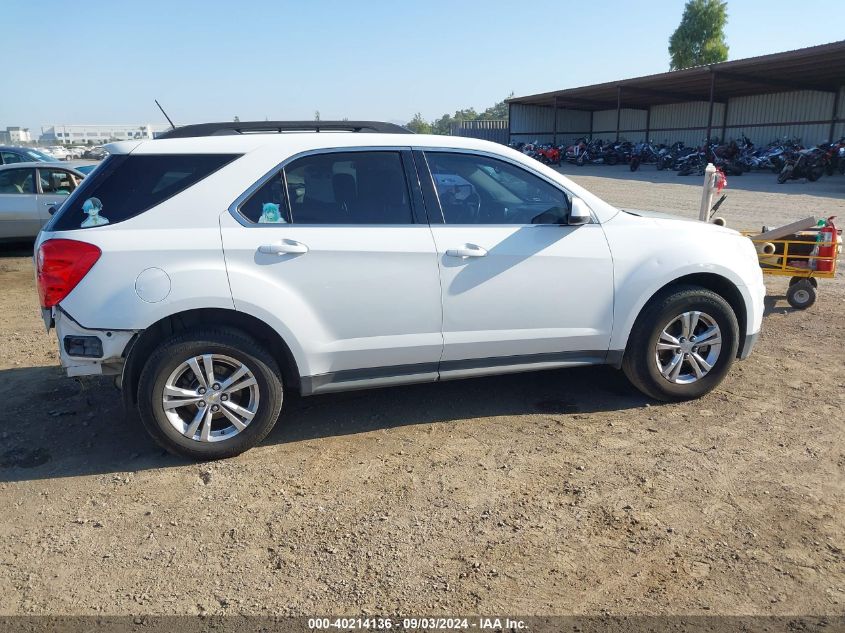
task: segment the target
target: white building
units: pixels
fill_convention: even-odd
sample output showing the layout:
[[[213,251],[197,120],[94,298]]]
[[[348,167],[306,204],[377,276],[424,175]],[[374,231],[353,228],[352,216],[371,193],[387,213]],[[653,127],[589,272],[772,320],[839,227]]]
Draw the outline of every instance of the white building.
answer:
[[[32,140],[30,132],[28,128],[16,126],[8,126],[6,129],[10,142],[15,145],[23,143],[28,143]]]
[[[157,134],[169,129],[169,126],[148,124],[136,125],[68,125],[63,124],[42,127],[39,142],[47,144],[82,145],[101,144],[118,140],[145,139],[154,138]]]

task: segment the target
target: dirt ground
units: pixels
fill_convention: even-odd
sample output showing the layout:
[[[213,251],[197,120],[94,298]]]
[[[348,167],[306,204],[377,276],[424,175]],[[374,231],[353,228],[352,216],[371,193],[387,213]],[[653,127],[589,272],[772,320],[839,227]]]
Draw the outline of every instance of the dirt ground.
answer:
[[[611,368],[554,371],[288,400],[282,420],[263,445],[232,461],[195,465],[166,455],[123,417],[117,393],[107,379],[68,380],[58,367],[55,334],[46,334],[39,318],[31,261],[26,251],[0,247],[0,562],[0,614],[484,614],[845,614],[845,317],[845,282],[822,281],[818,303],[806,312],[793,311],[784,300],[785,280],[771,280],[763,333],[753,356],[737,364],[717,391],[695,402],[665,405],[647,401]],[[732,226],[755,228],[815,214],[845,213],[845,178],[777,186],[769,174],[739,177],[723,212]],[[613,203],[697,215],[699,183],[645,168],[632,179],[625,168],[568,168],[578,181]]]

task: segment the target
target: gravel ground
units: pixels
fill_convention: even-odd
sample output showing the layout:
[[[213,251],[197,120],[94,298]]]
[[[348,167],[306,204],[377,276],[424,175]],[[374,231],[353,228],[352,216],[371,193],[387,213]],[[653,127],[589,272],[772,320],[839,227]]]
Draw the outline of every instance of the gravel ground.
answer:
[[[287,413],[263,445],[233,460],[197,466],[163,454],[121,412],[117,393],[106,379],[68,380],[58,368],[54,335],[45,333],[38,314],[31,262],[25,250],[4,249],[0,270],[0,614],[470,614],[845,614],[845,385],[843,361],[845,286],[841,279],[821,282],[819,302],[805,313],[791,310],[784,301],[785,280],[771,280],[762,337],[752,358],[737,364],[719,389],[698,401],[665,406],[647,401],[610,368],[565,370],[287,400]],[[724,214],[732,225],[753,227],[845,210],[845,178],[777,186],[772,175],[735,177]],[[624,168],[564,167],[576,180],[612,202],[696,215],[699,191],[692,182],[645,167],[632,178]]]
[[[752,172],[739,176],[729,176],[726,200],[718,211],[718,215],[726,219],[728,226],[739,229],[757,230],[764,225],[778,226],[810,216],[826,217],[835,214],[845,221],[845,176],[824,177],[816,182],[797,180],[778,185],[775,175],[769,172]],[[580,167],[570,164],[563,164],[559,171],[610,203],[625,208],[637,208],[671,213],[698,218],[703,180],[701,176],[682,177],[671,171],[657,171],[653,165],[644,165],[633,174],[626,165],[612,166],[591,165]]]

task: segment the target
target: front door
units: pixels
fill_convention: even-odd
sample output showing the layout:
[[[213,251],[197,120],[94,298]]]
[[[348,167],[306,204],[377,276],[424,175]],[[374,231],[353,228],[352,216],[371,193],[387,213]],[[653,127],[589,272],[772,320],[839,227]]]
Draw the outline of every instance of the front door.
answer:
[[[343,383],[344,387],[435,379],[442,349],[440,287],[434,242],[421,203],[416,202],[408,183],[415,181],[411,152],[338,150],[299,157],[240,198],[237,212],[221,215],[222,239],[235,307],[258,316],[278,329],[295,350],[305,392],[330,391]]]
[[[601,362],[606,358],[612,329],[613,299],[613,269],[609,248],[600,223],[571,226],[566,223],[572,197],[559,186],[518,165],[481,154],[463,152],[429,151],[416,156],[429,167],[419,166],[424,179],[430,176],[442,216],[441,223],[431,224],[437,249],[442,289],[444,350],[441,375],[471,375],[528,365],[536,367]]]

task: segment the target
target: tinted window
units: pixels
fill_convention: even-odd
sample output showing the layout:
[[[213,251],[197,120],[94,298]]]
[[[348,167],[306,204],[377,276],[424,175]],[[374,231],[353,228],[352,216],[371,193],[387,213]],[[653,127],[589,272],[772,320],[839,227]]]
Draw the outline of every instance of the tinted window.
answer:
[[[26,161],[35,160],[33,161],[48,162],[60,162],[56,158],[39,151],[31,149],[27,149],[26,153],[28,157],[26,158],[22,158],[21,160]]]
[[[506,162],[478,155],[453,153],[427,152],[426,155],[445,219],[446,224],[563,224],[567,221],[570,205],[568,197],[564,192],[526,170]]]
[[[243,203],[239,207],[241,214],[247,219],[255,223],[289,223],[290,220],[284,194],[284,176],[282,172],[278,172]]]
[[[34,180],[34,169],[10,169],[0,171],[0,194],[31,194],[35,193]]]
[[[344,152],[307,156],[293,162],[284,169],[286,191],[290,205],[291,220],[295,224],[408,224],[413,222],[409,193],[399,152]]]
[[[235,159],[238,155],[182,154],[166,155],[118,155],[110,156],[82,182],[47,226],[47,230],[69,230],[79,228],[91,213],[92,208],[96,208],[97,215],[112,224],[134,217],[174,196]],[[85,226],[93,226],[107,223],[101,220]]]
[[[38,172],[41,186],[41,192],[45,194],[60,195],[68,195],[75,189],[76,185],[75,179],[71,174],[64,170],[39,168]]]

